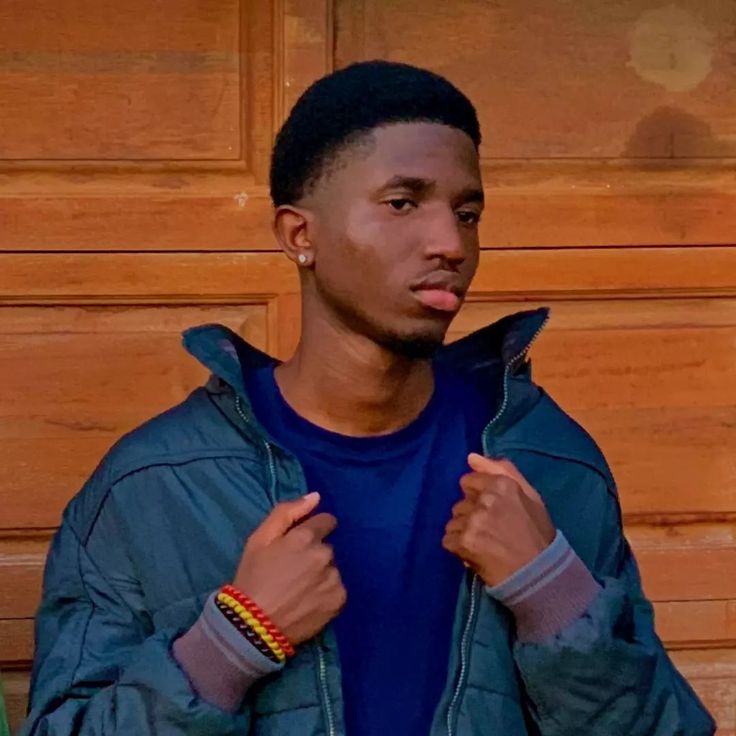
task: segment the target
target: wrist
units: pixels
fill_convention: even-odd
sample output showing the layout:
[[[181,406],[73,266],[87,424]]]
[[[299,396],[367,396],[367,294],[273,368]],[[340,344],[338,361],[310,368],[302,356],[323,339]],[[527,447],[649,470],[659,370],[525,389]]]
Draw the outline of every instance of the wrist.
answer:
[[[275,655],[279,661],[283,661],[288,657],[294,656],[295,651],[291,642],[254,601],[233,585],[224,585],[217,596],[217,603],[227,615],[231,613],[237,615],[247,628],[243,632],[247,637],[249,629],[260,637],[260,642],[266,645],[270,651],[264,653]]]
[[[216,607],[214,593],[208,599],[200,616],[190,629],[173,642],[172,654],[187,676],[194,691],[205,701],[228,712],[237,710],[250,687],[263,677],[281,670],[284,665],[276,664],[263,655],[235,629]]]
[[[522,641],[539,641],[556,634],[580,617],[587,609],[602,589],[571,547],[562,533],[558,531],[551,545],[530,562],[498,585],[486,588],[489,594],[508,608],[515,617],[518,638]]]

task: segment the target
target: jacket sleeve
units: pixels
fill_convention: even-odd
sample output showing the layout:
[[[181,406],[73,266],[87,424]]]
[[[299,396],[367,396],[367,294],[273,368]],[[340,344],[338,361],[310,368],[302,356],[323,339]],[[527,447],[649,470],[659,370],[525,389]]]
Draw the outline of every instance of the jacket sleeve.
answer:
[[[563,628],[539,641],[516,641],[514,655],[527,693],[529,710],[542,736],[569,736],[583,734],[611,736],[710,736],[715,733],[715,724],[693,691],[673,665],[655,631],[652,606],[643,593],[637,564],[622,531],[620,510],[616,496],[607,488],[605,509],[602,514],[599,553],[591,571],[600,588],[585,612]]]
[[[121,587],[131,584],[126,570],[102,571],[69,522],[65,521],[54,539],[46,565],[43,601],[36,620],[36,654],[32,678],[29,714],[20,736],[111,736],[115,735],[158,736],[242,735],[249,732],[250,720],[247,705],[243,705],[234,713],[224,711],[200,699],[172,653],[172,643],[183,631],[166,630],[154,632],[149,617],[141,610],[133,610],[120,593]]]

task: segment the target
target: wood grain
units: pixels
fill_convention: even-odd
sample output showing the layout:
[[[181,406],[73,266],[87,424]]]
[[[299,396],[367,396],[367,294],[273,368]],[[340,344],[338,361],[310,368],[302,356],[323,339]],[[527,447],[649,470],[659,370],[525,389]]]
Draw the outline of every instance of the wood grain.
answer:
[[[180,347],[180,331],[186,327],[216,321],[227,325],[263,348],[268,348],[266,304],[205,307],[15,308],[0,310],[0,369],[6,390],[0,399],[0,436],[3,440],[2,459],[7,472],[0,488],[0,503],[3,507],[3,526],[21,528],[49,527],[58,524],[61,509],[117,438],[151,416],[182,400],[191,389],[205,381],[208,373]]]
[[[196,162],[142,163],[134,168],[121,162],[91,166],[76,162],[63,167],[46,164],[28,171],[10,165],[0,166],[0,251],[155,250],[227,251],[278,249],[271,232],[272,206],[267,188],[259,183],[267,174],[271,145],[259,137],[251,143],[260,147],[246,165],[236,162],[196,166]],[[733,245],[736,228],[736,180],[732,168],[698,161],[686,169],[662,162],[607,164],[597,162],[514,161],[495,162],[484,167],[487,208],[479,229],[482,248],[535,248],[604,246]]]
[[[0,96],[4,100],[0,114],[0,159],[71,160],[238,159],[245,153],[240,150],[239,0],[219,0],[206,6],[194,0],[157,3],[155,9],[140,0],[124,3],[69,0],[62,6],[46,0],[35,3],[30,14],[27,3],[9,0],[0,9]]]
[[[615,158],[636,156],[673,158],[736,157],[734,66],[731,38],[718,32],[736,25],[736,12],[729,0],[680,0],[676,6],[658,10],[648,0],[632,0],[626,3],[588,2],[583,6],[547,3],[543,0],[447,3],[440,0],[402,0],[388,4],[379,0],[337,0],[336,60],[340,66],[360,59],[385,58],[431,67],[457,83],[475,103],[487,138],[481,152],[488,158]]]
[[[610,460],[620,488],[627,530],[656,612],[658,629],[681,669],[718,719],[720,736],[736,736],[736,244],[736,45],[736,8],[730,0],[686,0],[658,6],[643,0],[552,4],[539,0],[512,1],[224,0],[146,3],[79,0],[5,0],[0,9],[0,373],[0,458],[4,472],[0,488],[0,663],[14,728],[24,713],[35,610],[47,545],[63,507],[117,437],[184,396],[207,376],[178,346],[181,328],[204,322],[221,321],[281,358],[289,357],[300,335],[299,276],[272,239],[268,175],[273,136],[296,99],[316,77],[355,60],[378,57],[426,64],[458,84],[474,100],[483,126],[482,169],[488,204],[480,229],[482,263],[467,302],[448,336],[451,340],[517,309],[551,304],[553,319],[532,350],[535,378],[594,435]]]
[[[469,303],[453,325],[450,335],[458,335],[469,329],[476,313],[489,321],[498,317],[504,308],[512,312],[522,302],[564,298],[659,297],[736,296],[736,246],[712,248],[636,248],[533,250],[514,251],[504,250],[484,252],[469,295]],[[123,300],[145,300],[177,299],[225,301],[239,295],[274,296],[299,292],[297,269],[281,254],[233,253],[209,253],[24,254],[3,254],[0,275],[0,304],[23,304],[66,301]],[[515,305],[495,308],[492,303],[511,299],[518,300]],[[711,309],[718,311],[717,301]]]

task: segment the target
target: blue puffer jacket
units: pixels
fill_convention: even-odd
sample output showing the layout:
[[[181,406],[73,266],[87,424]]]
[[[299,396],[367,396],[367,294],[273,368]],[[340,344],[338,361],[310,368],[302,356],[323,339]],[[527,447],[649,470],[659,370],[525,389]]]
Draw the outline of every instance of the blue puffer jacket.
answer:
[[[206,326],[187,331],[184,343],[214,374],[206,387],[195,390],[182,404],[145,424],[118,442],[66,510],[49,555],[36,631],[37,643],[29,717],[22,732],[26,735],[227,736],[336,736],[343,733],[339,659],[332,627],[298,652],[283,671],[258,683],[237,713],[226,713],[199,699],[170,652],[172,641],[195,622],[209,593],[232,578],[246,539],[276,503],[306,493],[303,473],[296,460],[271,442],[250,412],[240,366],[272,360],[221,326]],[[503,406],[483,434],[486,454],[510,458],[543,496],[552,519],[604,588],[585,615],[556,636],[537,644],[516,643],[511,615],[469,573],[460,590],[445,692],[437,708],[430,736],[708,736],[715,725],[687,684],[673,667],[654,632],[651,606],[642,594],[636,564],[622,535],[619,505],[611,475],[597,446],[531,379],[525,352],[546,321],[546,310],[511,316],[443,349],[436,359],[488,382],[491,391],[503,385]]]

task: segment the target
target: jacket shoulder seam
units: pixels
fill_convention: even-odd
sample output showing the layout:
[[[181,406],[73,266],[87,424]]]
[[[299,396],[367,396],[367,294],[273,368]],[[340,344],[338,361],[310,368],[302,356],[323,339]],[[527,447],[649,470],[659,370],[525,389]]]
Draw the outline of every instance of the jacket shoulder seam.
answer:
[[[94,531],[98,519],[115,486],[128,477],[138,472],[154,467],[173,467],[187,464],[201,460],[230,458],[237,457],[252,459],[255,453],[239,448],[218,448],[218,449],[205,452],[201,451],[173,454],[169,453],[150,457],[123,468],[116,473],[112,474],[105,486],[105,490],[100,497],[82,536],[75,534],[82,545],[86,545]]]
[[[608,472],[603,470],[595,463],[584,459],[578,455],[573,453],[566,453],[561,451],[539,446],[532,443],[527,443],[514,442],[510,443],[504,443],[504,449],[509,449],[520,450],[568,461],[583,466],[592,471],[602,480],[607,492],[617,499],[618,494],[616,486]]]
[[[150,456],[133,463],[129,463],[113,474],[109,483],[110,489],[128,476],[151,467],[160,466],[178,466],[201,460],[235,457],[248,458],[252,459],[255,454],[254,450],[239,448],[216,448],[209,450],[198,450],[176,453],[168,453]]]

